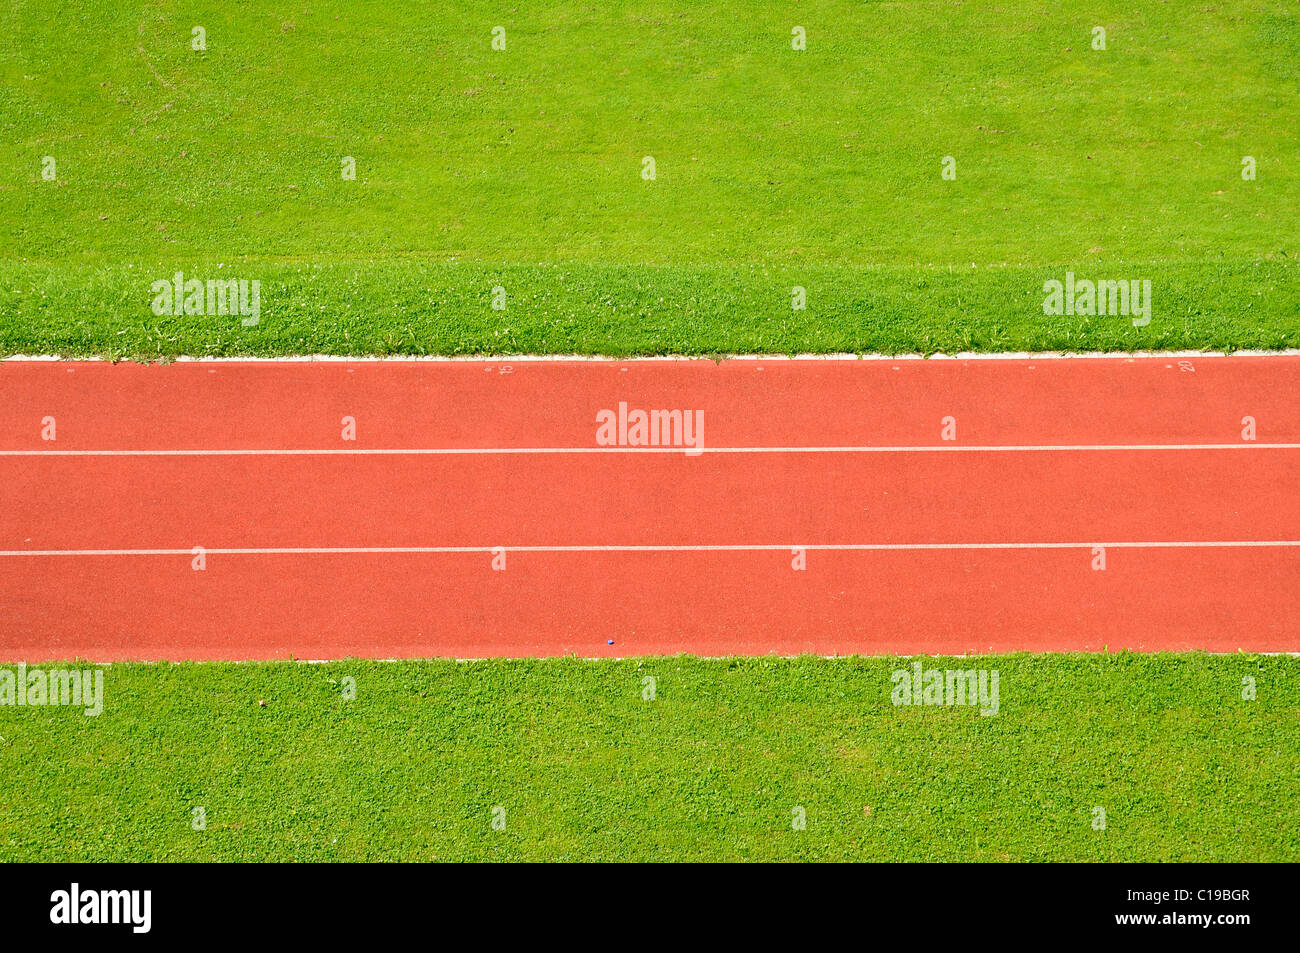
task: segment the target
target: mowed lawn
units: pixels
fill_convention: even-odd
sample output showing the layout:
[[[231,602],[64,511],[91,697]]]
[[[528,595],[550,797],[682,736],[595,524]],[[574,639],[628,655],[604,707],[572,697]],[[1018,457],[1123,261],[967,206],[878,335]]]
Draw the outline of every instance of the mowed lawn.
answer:
[[[998,714],[984,718],[972,707],[894,706],[892,673],[912,660],[876,658],[578,660],[115,665],[105,669],[103,714],[92,718],[73,708],[0,708],[0,860],[552,860],[1066,860],[1079,861],[1300,860],[1300,662],[1291,657],[1102,654],[923,659],[925,667],[998,670]]]
[[[460,3],[80,3],[9,3],[0,20],[0,353],[133,356],[308,353],[674,353],[1300,347],[1300,11],[1291,0],[1234,0],[1211,4],[1099,0],[764,4],[756,2]],[[219,314],[154,314],[150,284],[183,271],[186,278],[259,280],[259,323]],[[1043,314],[1044,281],[1077,278],[1152,282],[1151,318]],[[792,308],[794,287],[806,289],[806,309]],[[1094,27],[1105,28],[1105,50],[1093,49]],[[792,49],[795,26],[806,34],[806,50]],[[492,49],[494,27],[503,27],[504,50]]]

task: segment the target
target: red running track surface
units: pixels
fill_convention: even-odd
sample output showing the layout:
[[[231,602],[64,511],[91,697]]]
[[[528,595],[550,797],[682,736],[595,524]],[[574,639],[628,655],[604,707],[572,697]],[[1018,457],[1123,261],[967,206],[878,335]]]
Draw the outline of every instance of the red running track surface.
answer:
[[[943,653],[1086,650],[1300,651],[1300,357],[1159,357],[918,360],[183,362],[165,366],[19,360],[0,362],[0,661],[565,655]],[[598,413],[678,409],[703,422],[699,448],[598,445]]]

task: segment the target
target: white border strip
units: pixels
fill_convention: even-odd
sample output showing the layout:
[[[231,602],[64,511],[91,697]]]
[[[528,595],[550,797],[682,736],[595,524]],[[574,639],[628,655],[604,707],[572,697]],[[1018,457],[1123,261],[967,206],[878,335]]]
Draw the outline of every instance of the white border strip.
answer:
[[[778,354],[738,354],[721,356],[681,355],[614,357],[599,355],[461,355],[453,356],[419,355],[304,355],[267,357],[245,356],[180,356],[143,362],[153,364],[178,363],[224,364],[235,363],[469,363],[502,364],[567,362],[626,364],[673,362],[766,361],[781,362],[804,361],[873,361],[1095,359],[1125,360],[1131,359],[1254,357],[1299,357],[1300,349],[1244,350],[1230,352],[1187,350],[1171,351],[1051,352],[970,352],[922,354],[839,353],[786,355]],[[0,358],[0,364],[12,362],[142,363],[125,359],[117,360],[100,357],[67,357],[59,355],[12,355]]]
[[[306,665],[319,666],[354,661],[382,664],[445,662],[464,665],[503,662],[530,662],[568,659],[570,655],[533,655],[529,656],[497,655],[460,657],[450,656],[372,657],[342,656],[336,658],[204,659],[133,659],[113,661],[88,661],[90,665],[107,668],[114,666],[171,666],[194,665],[213,666]],[[771,658],[794,660],[810,657],[831,661],[837,660],[902,658],[911,659],[950,658],[961,659],[994,658],[1027,653],[1024,649],[998,652],[915,653],[907,654],[856,652],[829,655],[810,652],[787,654],[772,652],[761,655],[738,654],[713,656],[681,652],[688,658],[703,661],[758,660]],[[1275,657],[1300,658],[1300,651],[1269,651],[1182,649],[1118,649],[1114,651],[1093,649],[1071,649],[1047,651],[1031,651],[1027,654],[1059,657],[1079,655],[1117,656],[1124,652],[1183,656],[1198,655],[1245,657]],[[623,656],[572,656],[586,662],[620,662],[645,659],[661,660],[672,657],[661,653]],[[69,660],[60,658],[40,659],[42,665]],[[3,667],[19,663],[0,663]]]

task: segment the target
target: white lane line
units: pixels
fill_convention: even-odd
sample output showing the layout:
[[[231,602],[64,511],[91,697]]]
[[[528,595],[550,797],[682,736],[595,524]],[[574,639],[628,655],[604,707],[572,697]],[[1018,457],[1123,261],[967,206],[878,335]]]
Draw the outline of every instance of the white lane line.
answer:
[[[315,448],[291,449],[154,449],[0,450],[0,456],[241,456],[425,455],[572,454],[684,454],[690,456],[705,454],[822,453],[1013,452],[1144,451],[1291,450],[1300,449],[1300,443],[1267,443],[1242,442],[1213,444],[1042,445],[957,445],[740,447],[562,447],[329,449]]]
[[[1235,548],[1300,547],[1300,540],[1213,540],[1209,541],[1143,541],[929,543],[801,544],[669,545],[443,546],[381,547],[323,547],[203,548],[205,555],[282,555],[492,553],[496,551],[558,553],[573,552],[740,552],[809,550],[822,551],[1005,550],[1122,548],[1137,549],[1180,548]],[[186,556],[195,554],[194,548],[187,549],[13,550],[0,551],[0,557],[47,556]]]

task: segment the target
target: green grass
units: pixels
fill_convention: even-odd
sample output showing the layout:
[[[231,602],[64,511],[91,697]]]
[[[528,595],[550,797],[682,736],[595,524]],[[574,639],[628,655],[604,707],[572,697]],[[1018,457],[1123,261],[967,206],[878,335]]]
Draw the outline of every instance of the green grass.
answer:
[[[890,672],[910,663],[892,658],[701,660],[685,657],[614,661],[379,662],[116,665],[105,670],[105,712],[95,719],[68,708],[0,708],[0,860],[696,859],[1294,861],[1300,859],[1300,803],[1292,795],[1300,763],[1300,660],[1286,656],[1124,655],[1017,655],[924,661],[927,666],[998,669],[1000,712],[984,718],[973,708],[894,707]],[[195,806],[206,809],[206,831],[190,829]],[[806,809],[806,831],[791,829],[795,806]],[[1255,678],[1257,699],[1241,699],[1244,677]],[[505,830],[492,830],[493,807],[505,808]],[[355,700],[340,695],[345,675],[356,679]],[[641,698],[646,675],[656,678],[655,700]],[[1106,830],[1093,829],[1094,807],[1105,808]]]
[[[0,352],[146,357],[297,353],[670,353],[1300,347],[1300,143],[1300,11],[1286,0],[1230,0],[1210,6],[1160,2],[802,2],[796,9],[748,2],[550,3],[525,7],[476,2],[434,5],[360,1],[320,7],[266,3],[9,4],[0,24]],[[149,285],[180,270],[200,279],[226,275],[262,281],[262,321],[245,329],[236,317],[155,317]],[[1135,329],[1125,317],[1045,317],[1041,284],[1072,269],[1079,277],[1151,280],[1152,323]],[[791,310],[791,286],[807,287],[808,310]],[[193,25],[206,27],[207,52],[189,48]],[[791,50],[792,26],[807,28],[808,49]],[[1107,50],[1089,48],[1093,26],[1107,28]],[[494,25],[506,27],[507,50],[489,48]],[[356,158],[357,180],[341,180],[341,157]],[[956,181],[940,178],[942,157],[956,157]],[[1257,159],[1258,179],[1240,178],[1244,155]],[[506,287],[506,311],[490,308],[493,286]],[[45,155],[56,158],[57,180],[40,178]],[[645,155],[656,158],[656,181],[640,178]]]

